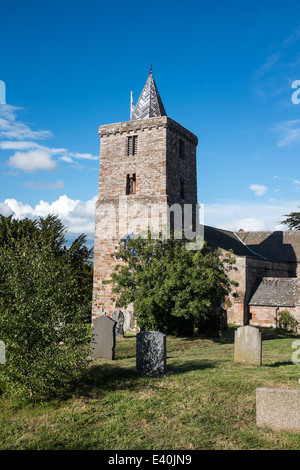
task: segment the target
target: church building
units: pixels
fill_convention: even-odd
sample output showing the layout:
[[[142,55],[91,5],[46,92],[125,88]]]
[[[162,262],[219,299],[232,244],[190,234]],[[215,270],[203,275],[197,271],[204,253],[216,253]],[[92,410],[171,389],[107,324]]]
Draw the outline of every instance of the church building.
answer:
[[[116,308],[112,299],[111,286],[102,282],[109,280],[117,261],[111,256],[120,240],[143,231],[150,227],[151,231],[157,233],[165,227],[170,225],[170,208],[175,207],[179,208],[188,207],[192,208],[191,226],[196,226],[197,198],[197,184],[196,151],[198,140],[195,135],[167,115],[152,74],[152,69],[129,121],[102,125],[99,127],[100,145],[100,168],[98,197],[95,214],[94,277],[92,318],[102,315],[113,316]],[[236,259],[237,270],[230,274],[239,284],[236,298],[231,297],[227,307],[227,322],[241,325],[248,324],[274,327],[278,326],[277,314],[282,309],[288,310],[298,322],[298,328],[300,332],[300,231],[254,232],[232,232],[212,227],[204,226],[204,239],[209,245],[222,251],[232,251]],[[183,226],[183,210],[180,215]]]

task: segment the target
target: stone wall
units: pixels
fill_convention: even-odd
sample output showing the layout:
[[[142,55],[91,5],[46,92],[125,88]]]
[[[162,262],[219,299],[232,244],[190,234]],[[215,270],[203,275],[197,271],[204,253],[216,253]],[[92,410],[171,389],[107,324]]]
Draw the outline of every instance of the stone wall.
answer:
[[[125,236],[138,233],[150,227],[152,232],[157,232],[168,224],[168,207],[174,204],[192,204],[194,216],[197,200],[196,169],[196,155],[197,137],[167,116],[124,122],[100,126],[99,133],[101,139],[100,152],[99,194],[96,206],[95,221],[95,238],[93,304],[92,317],[105,313],[111,317],[115,309],[115,305],[111,298],[111,288],[109,284],[103,285],[103,281],[109,279],[117,261],[110,256],[114,251],[120,239]],[[133,155],[128,155],[128,140],[130,136],[137,136],[137,152]],[[128,175],[135,175],[135,192],[127,195],[127,185]],[[179,147],[179,141],[183,142],[184,153],[180,156]],[[182,195],[182,180],[184,189],[184,199]]]
[[[236,291],[239,296],[235,299],[230,295],[230,299],[232,306],[228,308],[227,315],[228,323],[239,324],[241,325],[249,323],[249,307],[248,303],[255,287],[256,282],[265,277],[288,277],[295,276],[296,272],[295,266],[291,263],[283,262],[268,261],[261,259],[246,257],[236,257],[236,263],[237,271],[231,271],[229,275],[230,278],[238,282],[239,286]],[[262,326],[267,319],[263,317]],[[258,325],[261,323],[250,323],[253,324]],[[256,321],[259,322],[259,320],[256,316]]]
[[[298,324],[297,329],[300,334],[300,306],[292,306],[288,307],[284,306],[250,306],[250,319],[249,324],[255,326],[262,326],[275,328],[279,327],[278,316],[278,312],[282,310],[286,310],[297,320]]]

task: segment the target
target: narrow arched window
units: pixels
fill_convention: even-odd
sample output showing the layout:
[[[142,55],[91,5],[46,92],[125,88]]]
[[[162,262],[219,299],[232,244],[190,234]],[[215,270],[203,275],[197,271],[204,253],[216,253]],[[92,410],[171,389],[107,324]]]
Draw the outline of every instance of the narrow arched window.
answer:
[[[183,140],[179,139],[179,157],[182,159],[184,159],[185,155],[185,142]]]
[[[181,179],[180,182],[180,199],[185,199],[185,183],[183,179]]]
[[[136,192],[136,174],[127,174],[126,187],[126,195],[135,194]]]

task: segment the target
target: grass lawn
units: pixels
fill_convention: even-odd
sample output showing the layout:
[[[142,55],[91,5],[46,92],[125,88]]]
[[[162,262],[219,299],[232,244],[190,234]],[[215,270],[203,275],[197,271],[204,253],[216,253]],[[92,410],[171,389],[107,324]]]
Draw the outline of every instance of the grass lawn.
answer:
[[[262,367],[244,366],[233,363],[234,345],[234,328],[229,326],[221,341],[207,339],[202,336],[188,337],[167,337],[167,359],[168,375],[163,378],[150,378],[138,375],[135,371],[135,336],[116,339],[116,361],[96,360],[81,381],[75,384],[72,395],[47,402],[22,405],[8,400],[0,399],[0,449],[11,449],[44,450],[48,449],[133,450],[249,450],[253,449],[276,450],[300,450],[300,434],[273,431],[256,427],[255,399],[257,387],[285,388],[300,389],[300,365],[294,365],[291,360],[293,350],[291,345],[298,336],[281,331],[262,329],[263,343]]]

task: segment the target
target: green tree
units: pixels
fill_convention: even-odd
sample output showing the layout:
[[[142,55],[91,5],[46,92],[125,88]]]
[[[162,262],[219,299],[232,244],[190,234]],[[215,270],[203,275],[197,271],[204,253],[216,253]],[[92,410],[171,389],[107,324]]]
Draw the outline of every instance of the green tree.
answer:
[[[219,251],[211,249],[205,242],[201,250],[187,250],[182,240],[177,240],[172,237],[164,240],[161,234],[155,241],[149,232],[147,238],[138,237],[127,240],[126,245],[122,240],[117,250],[112,256],[122,261],[111,275],[112,289],[113,293],[117,294],[114,299],[118,308],[126,307],[132,302],[137,323],[142,330],[157,330],[167,334],[178,333],[184,334],[193,332],[194,324],[215,314],[218,308],[226,299],[235,283],[228,278],[228,271],[232,269],[235,261],[230,253],[222,259]]]
[[[6,345],[6,364],[1,366],[0,382],[5,393],[16,392],[26,396],[42,395],[46,396],[67,386],[75,376],[87,366],[91,333],[91,326],[87,313],[90,312],[92,287],[90,280],[91,274],[91,251],[84,246],[85,236],[80,236],[68,250],[65,246],[64,228],[58,218],[51,216],[33,222],[28,219],[20,221],[10,218],[1,217],[0,224],[0,338]]]
[[[28,218],[20,219],[16,219],[11,216],[7,217],[0,215],[0,246],[6,245],[13,248],[16,242],[28,237],[36,241],[37,246],[49,246],[54,257],[63,259],[61,261],[69,264],[74,276],[74,280],[77,284],[76,296],[77,300],[80,304],[85,306],[86,318],[91,318],[92,295],[93,275],[93,248],[88,249],[86,245],[86,235],[82,234],[76,238],[69,248],[66,245],[66,228],[57,215],[49,215],[44,218],[40,217],[34,220]]]
[[[300,230],[300,212],[292,212],[288,214],[285,214],[286,219],[280,222],[283,224],[288,225],[289,229],[294,230],[292,229]]]

